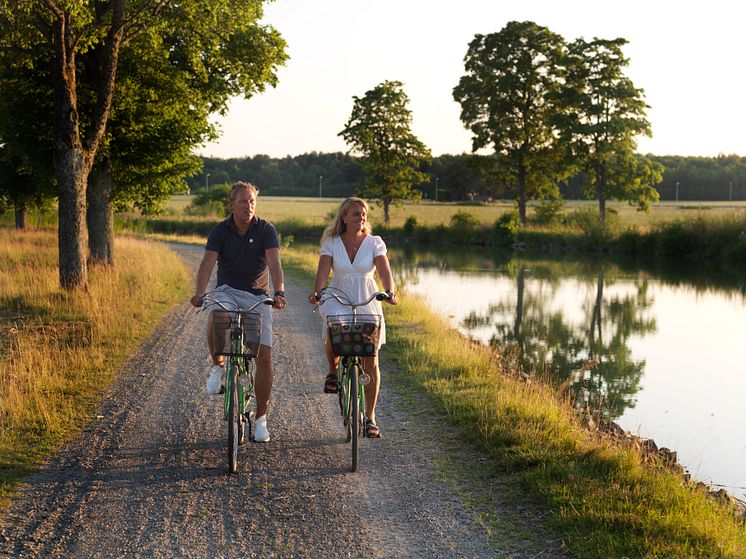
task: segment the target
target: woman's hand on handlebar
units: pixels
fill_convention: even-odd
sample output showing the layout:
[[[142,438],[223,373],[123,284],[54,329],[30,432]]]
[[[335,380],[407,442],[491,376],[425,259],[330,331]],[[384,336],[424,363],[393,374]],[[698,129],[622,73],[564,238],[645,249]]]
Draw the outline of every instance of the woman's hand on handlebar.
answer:
[[[314,292],[308,295],[308,301],[313,305],[318,305],[320,300],[319,294],[316,292]]]

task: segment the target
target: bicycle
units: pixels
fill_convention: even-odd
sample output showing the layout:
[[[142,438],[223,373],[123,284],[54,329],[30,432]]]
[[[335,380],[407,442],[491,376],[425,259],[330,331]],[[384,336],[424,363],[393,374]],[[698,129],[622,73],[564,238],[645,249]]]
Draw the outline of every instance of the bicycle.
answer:
[[[359,463],[359,436],[367,437],[366,405],[364,388],[371,380],[364,368],[362,358],[376,356],[380,332],[381,316],[370,314],[357,314],[357,308],[368,305],[374,298],[381,302],[390,298],[386,292],[375,292],[365,301],[354,304],[343,291],[327,286],[315,296],[320,305],[332,298],[343,305],[351,308],[351,314],[339,315],[331,315],[327,317],[327,331],[334,356],[339,356],[338,367],[338,395],[340,410],[347,433],[346,442],[351,443],[352,461],[351,472],[357,472]]]
[[[230,473],[236,473],[238,464],[238,447],[245,442],[248,429],[248,439],[252,441],[252,403],[254,396],[254,379],[255,359],[259,351],[261,328],[261,314],[252,311],[261,304],[274,305],[274,299],[267,297],[259,301],[247,309],[241,309],[235,301],[232,308],[226,303],[215,298],[214,291],[205,294],[202,299],[205,308],[214,305],[218,306],[226,315],[217,310],[213,316],[213,339],[216,343],[221,337],[225,340],[221,347],[214,347],[216,357],[221,355],[227,360],[224,364],[226,372],[224,410],[224,419],[228,421],[228,469]]]

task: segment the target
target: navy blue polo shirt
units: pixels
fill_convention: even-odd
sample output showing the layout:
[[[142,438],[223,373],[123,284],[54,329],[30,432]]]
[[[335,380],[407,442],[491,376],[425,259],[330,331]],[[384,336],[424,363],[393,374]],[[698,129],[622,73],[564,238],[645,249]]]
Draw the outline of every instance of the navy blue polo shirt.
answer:
[[[280,247],[276,228],[268,221],[254,216],[245,234],[241,235],[234,223],[232,213],[227,219],[215,225],[208,236],[206,250],[218,252],[217,286],[225,284],[236,289],[250,292],[256,295],[269,294],[269,273],[266,257],[266,250]]]

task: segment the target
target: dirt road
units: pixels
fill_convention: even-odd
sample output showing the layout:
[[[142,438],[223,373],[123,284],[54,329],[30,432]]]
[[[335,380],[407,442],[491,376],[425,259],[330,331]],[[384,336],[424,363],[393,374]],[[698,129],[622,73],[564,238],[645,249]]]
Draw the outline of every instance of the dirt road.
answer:
[[[374,557],[565,557],[557,541],[548,537],[535,510],[525,506],[514,488],[502,487],[498,479],[485,486],[464,471],[478,456],[461,445],[421,401],[414,409],[385,377],[398,374],[386,365],[378,416],[384,438],[362,441],[360,473],[349,473],[350,451],[344,440],[335,397],[322,393],[324,366],[319,337],[319,318],[305,301],[307,287],[290,280],[287,287],[289,307],[275,313],[275,384],[269,419],[271,443],[253,443],[241,448],[239,474],[226,474],[226,424],[221,420],[220,397],[206,395],[204,387],[208,366],[204,337],[205,317],[184,304],[171,313],[125,367],[102,406],[98,419],[76,440],[49,459],[47,467],[27,480],[14,504],[4,513],[0,529],[0,557],[131,558]],[[490,537],[479,519],[482,506],[465,503],[486,501],[497,514]],[[176,249],[195,270],[202,250],[182,247]],[[443,463],[452,468],[443,476]]]

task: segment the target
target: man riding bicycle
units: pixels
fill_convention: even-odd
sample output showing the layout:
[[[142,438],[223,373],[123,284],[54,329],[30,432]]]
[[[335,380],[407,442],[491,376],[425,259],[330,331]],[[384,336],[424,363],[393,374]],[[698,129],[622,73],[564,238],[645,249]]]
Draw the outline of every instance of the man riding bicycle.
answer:
[[[200,307],[214,266],[218,264],[217,287],[213,295],[217,299],[246,309],[268,295],[270,277],[274,290],[275,308],[281,309],[285,307],[284,276],[280,260],[279,241],[276,229],[270,222],[257,216],[255,212],[259,189],[249,182],[235,182],[232,186],[229,198],[230,216],[215,226],[209,234],[204,255],[196,275],[196,290],[190,301],[193,306]],[[262,314],[262,328],[258,355],[255,388],[257,408],[254,429],[254,440],[258,442],[268,442],[270,437],[267,427],[266,415],[269,405],[273,380],[272,363],[272,315],[268,307],[259,304],[256,311]],[[210,313],[208,321],[207,342],[213,364],[207,384],[207,394],[219,394],[224,386],[225,373],[223,356],[215,354],[217,348],[221,347],[220,340],[214,340],[212,324],[217,311]]]

